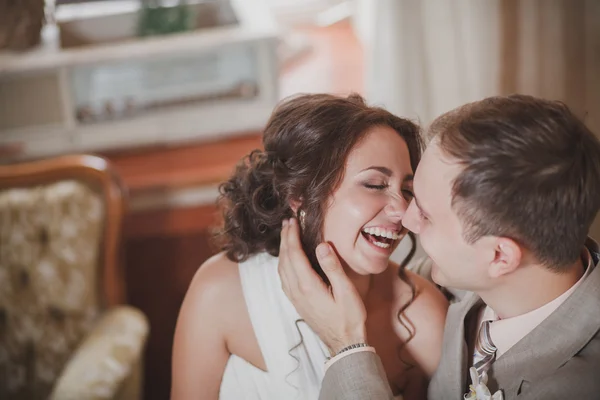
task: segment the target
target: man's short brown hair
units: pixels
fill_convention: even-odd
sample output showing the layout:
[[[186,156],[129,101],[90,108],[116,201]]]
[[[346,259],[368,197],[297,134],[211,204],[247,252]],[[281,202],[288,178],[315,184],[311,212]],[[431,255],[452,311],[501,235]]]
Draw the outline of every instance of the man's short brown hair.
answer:
[[[492,97],[460,107],[436,119],[429,128],[429,133],[439,144],[444,153],[459,162],[464,168],[454,180],[452,205],[465,227],[465,239],[471,243],[484,236],[501,236],[511,238],[529,250],[542,263],[558,271],[573,263],[579,256],[591,225],[600,207],[600,141],[562,102],[545,100],[525,95],[512,95],[505,97]]]

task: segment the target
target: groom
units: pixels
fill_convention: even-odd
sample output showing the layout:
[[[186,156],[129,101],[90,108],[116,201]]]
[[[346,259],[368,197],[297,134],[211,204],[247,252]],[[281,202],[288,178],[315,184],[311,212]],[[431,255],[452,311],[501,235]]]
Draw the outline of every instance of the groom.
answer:
[[[433,262],[432,279],[441,286],[465,290],[471,292],[448,310],[441,361],[429,385],[429,399],[462,399],[474,382],[483,381],[492,394],[499,391],[505,399],[600,399],[600,272],[598,246],[586,235],[600,207],[600,142],[563,104],[522,95],[507,97],[495,97],[462,106],[436,119],[428,130],[431,140],[414,177],[414,197],[403,219],[403,225],[420,236],[422,246]],[[293,220],[283,226],[279,269],[284,290],[302,316],[337,356],[328,361],[320,399],[393,399],[378,356],[369,348],[364,325],[366,318],[364,306],[329,245],[321,244],[317,249],[318,258],[332,285],[328,289],[311,269],[299,244],[297,223]]]

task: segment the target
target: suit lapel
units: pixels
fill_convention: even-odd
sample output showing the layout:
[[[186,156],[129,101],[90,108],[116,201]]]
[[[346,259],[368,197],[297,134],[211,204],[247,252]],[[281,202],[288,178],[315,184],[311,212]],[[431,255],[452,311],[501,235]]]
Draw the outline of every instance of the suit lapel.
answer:
[[[516,396],[523,381],[533,381],[549,374],[565,363],[584,347],[600,329],[600,267],[593,265],[591,273],[568,299],[553,313],[530,333],[497,360],[492,366],[488,385],[493,392],[499,388],[503,389],[506,397],[511,398]],[[597,245],[593,244],[587,245],[594,259],[593,263],[598,263]]]

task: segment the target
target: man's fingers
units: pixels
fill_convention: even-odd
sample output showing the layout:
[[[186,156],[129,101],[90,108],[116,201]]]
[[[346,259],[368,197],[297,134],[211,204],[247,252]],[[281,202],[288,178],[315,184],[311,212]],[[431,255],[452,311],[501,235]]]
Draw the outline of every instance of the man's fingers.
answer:
[[[303,292],[308,292],[317,285],[324,283],[313,269],[303,249],[300,238],[300,233],[298,223],[296,219],[290,219],[286,240],[287,252],[290,262],[290,267],[292,268],[297,279],[298,288]]]
[[[285,239],[287,235],[288,225],[289,225],[288,220],[283,220],[282,223],[282,227],[280,235],[280,246],[279,257],[286,256],[287,256],[287,244]]]
[[[289,295],[290,281],[292,281],[294,277],[290,277],[290,271],[289,258],[287,252],[287,236],[288,228],[289,224],[287,220],[282,221],[282,228],[280,238],[280,246],[278,266],[278,270],[281,280],[282,288],[287,295]]]
[[[317,246],[316,251],[317,258],[321,267],[328,278],[330,282],[332,291],[334,295],[342,289],[348,288],[349,286],[353,287],[352,283],[344,271],[341,263],[331,247],[328,243],[322,243]]]
[[[286,240],[286,245],[289,251],[291,255],[296,250],[302,251],[302,245],[301,243],[299,229],[297,221],[295,218],[290,218],[288,226],[288,230]]]
[[[294,261],[291,254],[294,250],[293,246],[290,243],[290,238],[293,233],[291,225],[292,225],[292,220],[287,220],[286,223],[285,230],[281,238],[282,243],[284,250],[282,257],[282,266],[285,270],[288,281],[288,286],[292,289],[296,288],[298,284],[298,279],[296,271],[296,266],[294,265]]]

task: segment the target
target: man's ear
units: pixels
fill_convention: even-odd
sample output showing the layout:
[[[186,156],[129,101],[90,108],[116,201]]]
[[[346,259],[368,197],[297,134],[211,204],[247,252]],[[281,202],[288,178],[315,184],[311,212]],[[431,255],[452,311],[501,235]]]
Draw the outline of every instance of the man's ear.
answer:
[[[511,273],[517,269],[521,264],[523,256],[523,251],[520,245],[510,238],[499,237],[495,239],[494,248],[494,258],[490,264],[489,273],[490,273],[490,277],[495,278]]]

